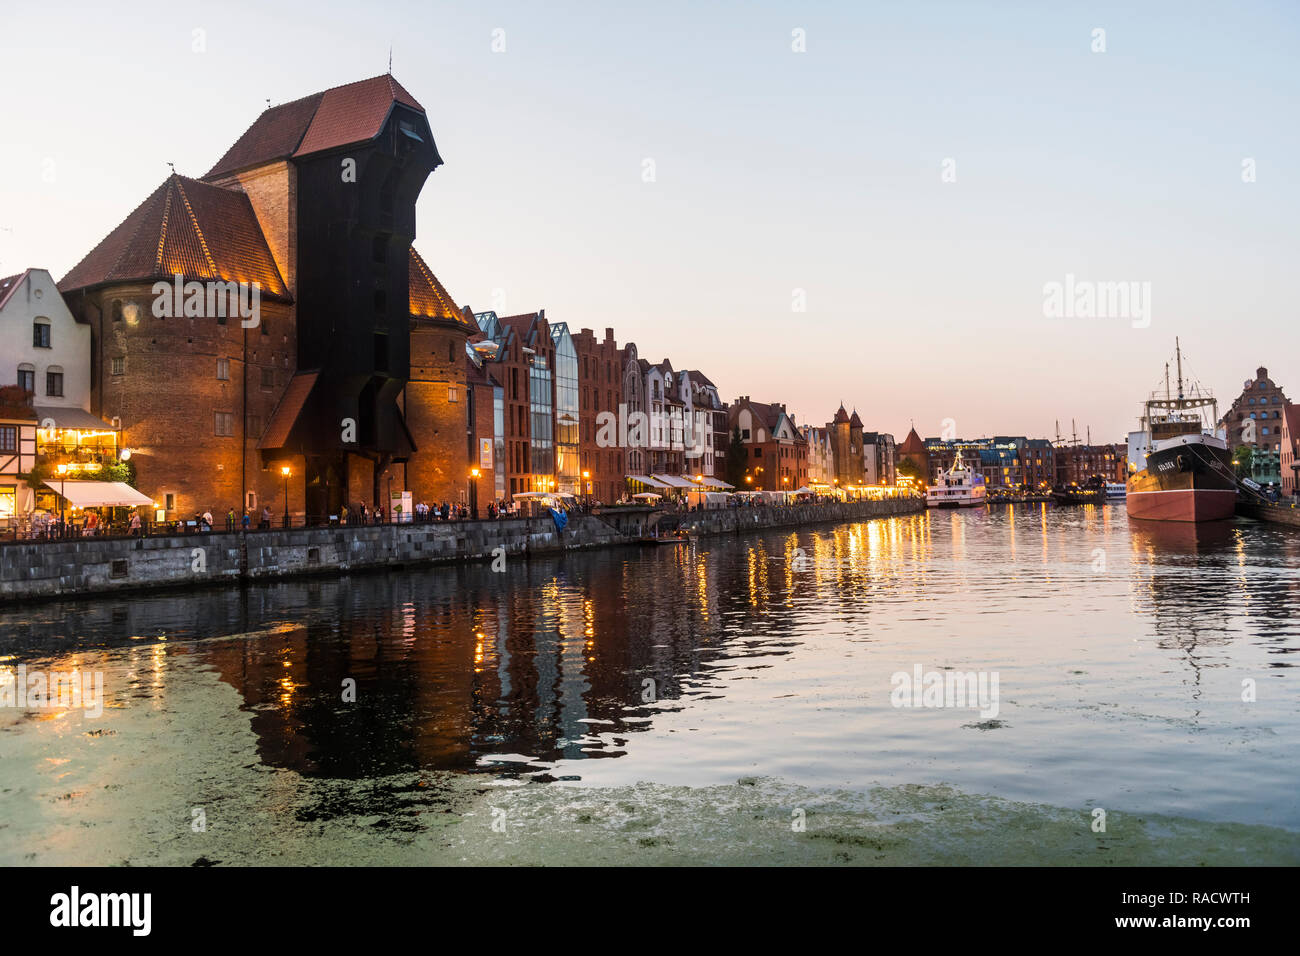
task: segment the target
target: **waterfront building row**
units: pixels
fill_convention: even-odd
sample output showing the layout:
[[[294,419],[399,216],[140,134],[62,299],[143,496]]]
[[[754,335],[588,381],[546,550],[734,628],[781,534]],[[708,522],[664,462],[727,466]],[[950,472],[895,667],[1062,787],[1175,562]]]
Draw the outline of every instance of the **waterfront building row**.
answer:
[[[425,109],[389,74],[267,108],[201,178],[171,174],[57,283],[39,268],[0,280],[1,359],[14,387],[0,407],[0,522],[9,525],[39,510],[54,510],[53,467],[68,479],[109,478],[140,488],[161,521],[270,509],[295,521],[323,521],[361,507],[388,509],[400,501],[483,505],[532,491],[612,503],[635,490],[725,485],[732,430],[748,414],[747,435],[729,463],[756,488],[793,491],[809,482],[805,442],[782,404],[731,409],[705,373],[642,358],[636,345],[548,319],[545,310],[505,317],[457,304],[415,248],[415,202],[441,161]],[[9,349],[12,330],[30,336],[30,345]]]

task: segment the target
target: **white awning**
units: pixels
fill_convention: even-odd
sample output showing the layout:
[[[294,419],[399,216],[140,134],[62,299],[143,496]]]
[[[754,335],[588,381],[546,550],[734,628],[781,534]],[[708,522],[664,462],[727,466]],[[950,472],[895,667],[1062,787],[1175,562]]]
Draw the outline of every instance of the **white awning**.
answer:
[[[52,480],[44,482],[47,488],[61,495],[76,507],[133,507],[154,504],[151,499],[122,482],[71,480],[65,481]]]
[[[705,476],[700,483],[706,487],[726,489],[733,489],[735,486],[716,478]]]
[[[115,427],[78,407],[42,406],[33,406],[33,411],[42,427],[48,422],[52,421],[55,428],[101,431],[118,431]]]
[[[691,489],[698,487],[694,482],[677,476],[672,476],[656,474],[653,478],[662,483],[662,487],[667,487]]]
[[[665,488],[670,487],[666,484],[648,476],[632,475],[625,476],[627,480],[641,483],[652,487],[661,488]]]

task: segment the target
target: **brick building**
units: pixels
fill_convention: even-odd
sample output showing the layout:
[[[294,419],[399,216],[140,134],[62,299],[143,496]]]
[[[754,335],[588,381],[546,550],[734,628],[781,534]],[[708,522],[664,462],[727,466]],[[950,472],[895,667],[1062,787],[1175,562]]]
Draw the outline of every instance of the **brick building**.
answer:
[[[1284,408],[1280,443],[1281,447],[1279,463],[1282,493],[1288,496],[1296,495],[1300,482],[1300,406],[1288,403]]]
[[[913,426],[902,444],[897,447],[897,463],[907,462],[923,482],[928,481],[931,473],[928,452],[926,445]]]
[[[441,163],[423,108],[390,74],[352,83],[267,109],[200,181],[173,174],[65,277],[59,286],[75,317],[92,327],[92,411],[104,418],[121,418],[123,444],[134,450],[140,489],[165,505],[169,518],[200,511],[263,507],[321,521],[347,504],[387,505],[386,492],[412,482],[417,498],[451,496],[464,484],[466,454],[463,343],[473,331],[413,250],[415,203],[429,174]],[[252,320],[213,308],[227,290],[246,305],[256,285],[258,308]],[[185,308],[159,310],[171,281],[184,284]],[[190,286],[199,291],[199,304],[191,310]],[[415,386],[408,390],[415,348]]]
[[[506,501],[522,492],[557,492],[555,436],[555,343],[543,309],[533,313],[502,317],[493,312],[476,314],[475,318],[485,340],[492,342],[495,347],[484,352],[484,366],[493,380],[501,386],[502,417],[504,424],[502,443],[505,460],[501,463]]]
[[[1230,449],[1246,446],[1252,449],[1252,478],[1259,483],[1278,482],[1282,479],[1281,457],[1284,410],[1290,404],[1279,385],[1269,378],[1267,367],[1259,367],[1254,378],[1246,381],[1241,392],[1218,424],[1226,433]]]
[[[616,422],[621,401],[621,378],[622,356],[611,328],[606,328],[603,340],[598,340],[591,329],[582,329],[573,339],[578,358],[580,390],[579,434],[580,440],[580,468],[583,474],[583,494],[597,502],[613,503],[625,494],[626,451],[615,442],[603,446],[598,440],[599,427],[598,418],[603,414],[613,415]]]
[[[59,286],[71,312],[91,329],[90,379],[92,411],[104,419],[121,423],[121,444],[131,450],[139,489],[154,500],[172,521],[210,509],[216,514],[239,508],[284,510],[283,481],[277,466],[285,464],[301,475],[302,458],[263,463],[256,445],[296,369],[297,330],[291,295],[262,232],[249,198],[243,193],[173,174],[64,277]],[[206,296],[195,314],[185,315],[165,289],[175,275],[205,284],[209,280],[256,282],[261,289],[257,327],[245,328],[238,309],[225,308],[226,316],[206,315]],[[302,511],[301,484],[290,488],[290,511]]]
[[[842,403],[827,427],[831,439],[833,462],[833,473],[831,484],[841,489],[854,489],[864,485],[866,472],[863,451],[863,425],[855,410],[851,417]]]
[[[493,470],[483,474],[477,447],[473,446],[466,426],[476,401],[468,387],[469,360],[465,349],[468,338],[480,331],[471,314],[459,308],[414,248],[410,255],[410,373],[400,406],[415,448],[436,453],[417,453],[393,470],[401,469],[394,479],[394,487],[411,490],[413,502],[470,504],[471,468],[480,468],[478,499],[484,504],[493,497]]]
[[[782,403],[761,403],[752,401],[749,396],[742,396],[728,405],[729,425],[740,430],[740,449],[733,447],[728,452],[742,454],[746,463],[744,490],[793,491],[808,484],[808,446],[793,417]]]
[[[1055,485],[1084,485],[1093,479],[1100,478],[1108,482],[1125,482],[1127,478],[1127,443],[1096,445],[1062,445],[1054,449],[1055,467]]]

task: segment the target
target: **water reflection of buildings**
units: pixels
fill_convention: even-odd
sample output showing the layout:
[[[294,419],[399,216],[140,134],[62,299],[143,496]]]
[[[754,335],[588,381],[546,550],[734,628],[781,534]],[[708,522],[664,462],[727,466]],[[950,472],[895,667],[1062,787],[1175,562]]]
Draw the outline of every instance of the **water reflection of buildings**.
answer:
[[[736,640],[780,642],[786,623],[766,618],[758,596],[771,572],[750,567],[758,548],[664,549],[652,554],[612,552],[521,563],[505,575],[464,567],[336,581],[296,582],[269,589],[286,608],[256,600],[250,614],[227,608],[212,616],[234,635],[251,630],[254,636],[198,642],[194,652],[242,696],[265,763],[326,777],[359,778],[423,769],[475,769],[485,756],[517,754],[547,760],[618,756],[629,735],[645,730],[655,713],[710,689],[710,668]],[[356,702],[343,702],[344,681],[355,680]],[[750,586],[736,587],[743,575],[759,574]],[[239,596],[220,591],[216,599],[238,603]]]

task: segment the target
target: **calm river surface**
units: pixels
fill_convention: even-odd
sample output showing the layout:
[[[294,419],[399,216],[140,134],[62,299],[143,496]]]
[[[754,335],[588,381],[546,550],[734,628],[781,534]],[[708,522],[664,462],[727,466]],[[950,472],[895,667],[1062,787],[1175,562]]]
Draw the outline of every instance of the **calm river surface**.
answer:
[[[1209,529],[1131,526],[1122,507],[1006,506],[700,541],[686,547],[630,548],[511,563],[503,574],[478,565],[32,606],[0,612],[0,681],[14,681],[20,663],[29,671],[103,673],[106,706],[101,717],[73,709],[0,707],[0,863],[425,863],[848,862],[1251,863],[1300,861],[1300,657],[1300,533],[1247,522]],[[996,706],[893,706],[891,677],[969,671],[996,679]]]

